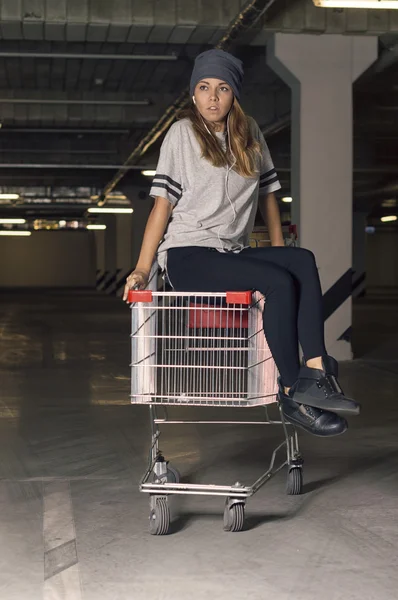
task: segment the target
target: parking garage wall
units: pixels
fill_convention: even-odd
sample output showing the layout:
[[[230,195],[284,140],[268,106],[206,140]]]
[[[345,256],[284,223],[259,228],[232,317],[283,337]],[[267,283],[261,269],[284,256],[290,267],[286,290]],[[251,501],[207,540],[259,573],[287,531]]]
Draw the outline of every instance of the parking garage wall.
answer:
[[[367,282],[367,289],[370,293],[373,291],[398,292],[398,233],[397,228],[377,227],[375,233],[366,236],[366,260]]]
[[[95,241],[93,232],[71,231],[34,231],[30,237],[0,237],[0,288],[26,287],[31,288],[95,288],[95,281],[96,260],[95,253]]]

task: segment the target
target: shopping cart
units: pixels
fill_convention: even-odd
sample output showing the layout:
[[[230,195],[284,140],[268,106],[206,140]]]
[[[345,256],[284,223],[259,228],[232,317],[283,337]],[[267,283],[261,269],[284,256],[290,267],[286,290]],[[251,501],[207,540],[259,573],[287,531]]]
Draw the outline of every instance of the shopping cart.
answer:
[[[163,535],[168,533],[171,521],[169,497],[175,494],[193,494],[225,497],[224,526],[225,531],[241,531],[244,527],[246,500],[283,468],[288,466],[286,492],[292,496],[302,492],[302,470],[303,462],[299,449],[297,431],[285,420],[278,404],[277,418],[270,417],[269,405],[277,402],[277,369],[263,332],[262,314],[265,300],[259,292],[187,293],[145,290],[129,292],[132,315],[132,346],[131,403],[149,405],[151,429],[151,445],[148,467],[140,483],[140,491],[150,494],[150,534]],[[181,482],[179,472],[166,459],[159,449],[160,426],[168,424],[260,424],[281,426],[284,439],[274,450],[267,470],[249,487],[238,482],[233,485],[221,485],[186,483]],[[168,406],[191,407],[264,407],[264,418],[260,420],[191,420],[169,419]],[[159,405],[164,413],[158,417]]]

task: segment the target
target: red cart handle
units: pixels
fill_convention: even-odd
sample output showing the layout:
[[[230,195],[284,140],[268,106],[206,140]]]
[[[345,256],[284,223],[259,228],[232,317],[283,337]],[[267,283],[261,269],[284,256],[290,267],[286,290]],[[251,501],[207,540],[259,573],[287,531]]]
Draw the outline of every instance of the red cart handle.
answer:
[[[151,290],[130,290],[128,293],[128,303],[147,302],[152,302],[153,300],[153,294]]]

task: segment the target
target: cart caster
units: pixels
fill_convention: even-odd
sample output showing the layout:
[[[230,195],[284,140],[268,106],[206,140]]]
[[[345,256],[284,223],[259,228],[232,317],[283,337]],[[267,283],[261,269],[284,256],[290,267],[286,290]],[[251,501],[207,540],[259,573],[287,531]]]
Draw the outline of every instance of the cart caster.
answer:
[[[171,519],[170,515],[170,511],[166,497],[158,497],[153,501],[151,501],[152,507],[149,518],[149,530],[151,535],[166,535],[169,531]]]
[[[294,467],[289,467],[288,476],[287,474],[286,493],[289,495],[299,495],[302,493],[303,481],[302,468],[292,466]]]
[[[167,483],[175,484],[176,483],[180,483],[181,476],[180,475],[179,471],[173,467],[169,465],[167,465],[167,469],[165,473],[161,475],[157,475],[156,473],[153,473],[153,480],[156,484],[156,482]]]
[[[236,502],[231,505],[231,500],[227,498],[224,511],[224,531],[230,531],[235,532],[242,531],[244,527],[245,517],[245,503],[241,502]]]
[[[167,482],[170,483],[180,483],[181,477],[179,471],[170,465],[168,463],[167,468]]]

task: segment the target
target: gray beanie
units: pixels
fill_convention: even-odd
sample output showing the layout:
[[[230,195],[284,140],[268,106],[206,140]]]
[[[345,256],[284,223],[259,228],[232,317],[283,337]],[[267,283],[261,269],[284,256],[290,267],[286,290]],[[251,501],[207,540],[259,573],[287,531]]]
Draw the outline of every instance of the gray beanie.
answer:
[[[205,78],[215,78],[223,80],[230,85],[236,98],[239,100],[244,74],[242,61],[230,54],[222,50],[213,49],[204,52],[196,57],[190,83],[190,95],[193,96],[196,85],[199,81]]]

